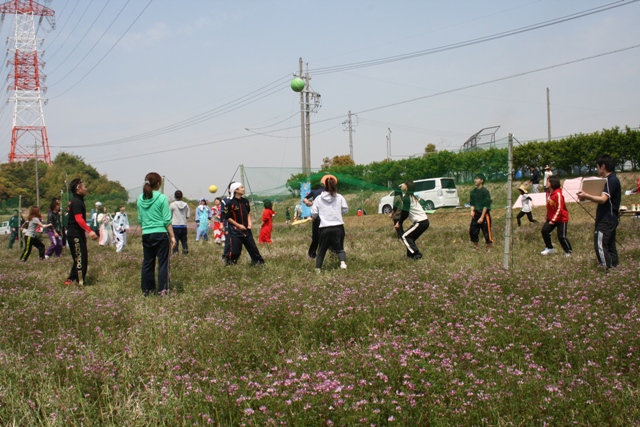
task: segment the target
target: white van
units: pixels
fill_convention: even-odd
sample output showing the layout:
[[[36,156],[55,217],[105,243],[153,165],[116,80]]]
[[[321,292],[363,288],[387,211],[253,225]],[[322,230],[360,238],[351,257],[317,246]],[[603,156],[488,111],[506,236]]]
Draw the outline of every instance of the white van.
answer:
[[[443,207],[454,207],[459,206],[459,198],[454,178],[446,177],[434,178],[418,180],[414,181],[415,187],[415,195],[421,199],[421,203],[425,210],[432,210]],[[378,214],[389,214],[392,209],[394,195],[392,191],[389,195],[381,198],[378,209]]]
[[[10,234],[11,231],[9,226],[9,222],[7,221],[2,221],[0,225],[0,234]]]

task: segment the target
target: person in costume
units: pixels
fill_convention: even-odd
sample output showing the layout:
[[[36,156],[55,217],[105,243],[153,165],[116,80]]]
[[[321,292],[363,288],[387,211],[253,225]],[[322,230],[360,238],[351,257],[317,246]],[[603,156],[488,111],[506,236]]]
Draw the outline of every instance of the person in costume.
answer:
[[[48,214],[47,221],[51,226],[48,228],[47,233],[51,244],[45,254],[45,258],[49,258],[54,253],[56,257],[60,257],[62,252],[61,226],[60,215],[59,213],[60,209],[60,199],[54,197],[51,202]]]
[[[116,253],[120,253],[126,244],[127,240],[127,231],[130,227],[127,214],[126,214],[124,205],[120,203],[113,219],[113,229],[115,245],[116,249]]]
[[[36,205],[30,208],[28,219],[28,227],[24,237],[24,249],[20,257],[20,261],[26,262],[29,257],[33,246],[37,248],[39,253],[39,257],[41,260],[45,259],[45,247],[38,236],[38,234],[42,228],[50,228],[52,224],[43,224],[40,219],[40,210]]]
[[[214,243],[219,244],[225,242],[225,236],[223,224],[221,219],[222,207],[222,200],[219,196],[214,199],[214,205],[212,209],[212,218],[214,222],[213,231],[214,229]]]
[[[108,212],[106,206],[102,206],[102,211],[98,215],[98,221],[100,225],[99,236],[99,242],[98,242],[100,246],[109,246],[114,243],[113,220],[111,216]]]
[[[245,187],[240,183],[233,183],[230,187],[230,193],[233,197],[225,205],[223,213],[224,218],[228,223],[228,232],[227,239],[229,242],[229,250],[225,255],[225,260],[227,265],[236,264],[241,254],[243,245],[246,248],[253,265],[264,265],[265,261],[260,254],[252,234],[252,224],[249,201],[243,197],[245,193]]]
[[[200,203],[196,209],[195,217],[196,225],[196,242],[200,241],[201,237],[205,241],[209,241],[208,233],[209,227],[209,221],[212,216],[212,211],[208,206],[206,198],[201,198],[199,202]]]
[[[290,207],[286,207],[285,214],[286,225],[290,225],[291,219]]]
[[[144,297],[156,292],[161,295],[169,291],[170,279],[170,269],[169,260],[170,251],[176,244],[172,224],[172,217],[167,197],[158,191],[162,182],[161,176],[155,172],[146,174],[143,188],[143,192],[139,197],[137,202],[138,210],[138,219],[142,232],[143,260],[141,270],[141,287]],[[156,260],[158,264],[157,288],[155,279]]]
[[[84,285],[88,268],[88,254],[86,240],[86,233],[93,240],[97,240],[98,236],[89,226],[86,222],[86,209],[84,199],[88,192],[84,184],[81,179],[77,178],[70,182],[70,190],[73,196],[68,205],[68,225],[67,234],[70,250],[73,260],[72,266],[68,277],[64,284],[67,286],[73,284]]]
[[[273,218],[276,214],[272,208],[272,203],[269,199],[263,200],[264,209],[258,243],[273,243],[271,239],[271,234],[273,226]]]

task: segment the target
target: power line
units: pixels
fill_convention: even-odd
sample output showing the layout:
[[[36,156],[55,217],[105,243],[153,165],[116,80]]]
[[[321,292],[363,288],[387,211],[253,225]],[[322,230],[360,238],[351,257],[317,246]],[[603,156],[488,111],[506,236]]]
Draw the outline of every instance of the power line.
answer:
[[[264,98],[286,89],[289,85],[283,85],[283,79],[288,77],[282,77],[248,94],[244,95],[229,102],[200,114],[178,122],[150,131],[118,139],[101,142],[100,143],[70,146],[58,146],[58,148],[70,148],[91,147],[115,145],[151,138],[173,132],[211,119],[226,114]]]
[[[586,57],[579,59],[515,74],[461,87],[407,100],[381,106],[360,111],[352,114],[361,114],[365,113],[421,100],[468,89],[498,82],[552,69],[601,57],[634,49],[640,47],[640,43],[633,46]],[[208,142],[187,146],[183,146],[136,155],[131,155],[113,159],[97,161],[91,163],[103,163],[157,154],[200,147],[220,143],[245,139],[257,136],[257,134],[243,136]],[[320,123],[344,118],[344,114],[330,118],[321,120],[315,122],[316,124]],[[279,129],[285,130],[294,128],[294,127]],[[342,124],[341,122],[334,127],[336,127]]]
[[[419,51],[377,59],[333,66],[316,68],[312,70],[314,75],[319,75],[345,71],[397,62],[460,48],[495,40],[531,31],[555,25],[599,13],[638,2],[640,0],[618,0],[618,1],[594,8],[535,24],[507,31],[460,42]]]

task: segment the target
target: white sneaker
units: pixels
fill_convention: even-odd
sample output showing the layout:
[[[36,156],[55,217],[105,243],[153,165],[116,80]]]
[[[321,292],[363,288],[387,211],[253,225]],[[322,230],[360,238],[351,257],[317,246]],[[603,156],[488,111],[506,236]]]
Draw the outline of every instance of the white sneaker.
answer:
[[[568,258],[572,257],[571,256],[571,252],[566,252],[564,256]]]
[[[321,274],[321,270],[320,268],[316,268],[315,270],[316,274]]]
[[[49,256],[47,255],[45,255],[45,259],[49,259]]]
[[[345,262],[343,260],[340,264],[340,268],[343,269],[347,269],[347,266]]]
[[[543,255],[554,254],[555,252],[554,248],[545,248],[542,252],[541,250],[541,255]]]

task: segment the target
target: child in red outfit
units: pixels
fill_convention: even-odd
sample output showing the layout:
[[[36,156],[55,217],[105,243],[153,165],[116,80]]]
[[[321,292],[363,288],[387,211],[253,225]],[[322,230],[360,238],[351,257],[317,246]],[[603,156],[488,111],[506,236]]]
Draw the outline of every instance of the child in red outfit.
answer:
[[[273,226],[273,217],[275,216],[275,212],[272,209],[272,202],[268,199],[263,202],[265,208],[262,217],[262,222],[258,243],[273,243],[271,239],[271,234]]]
[[[572,250],[571,245],[567,237],[567,228],[569,217],[561,187],[559,178],[554,175],[547,178],[546,188],[547,212],[546,221],[541,231],[545,245],[545,249],[540,253],[543,255],[553,254],[555,251],[551,242],[551,233],[556,227],[558,239],[562,247],[565,252],[565,256],[570,257]]]

